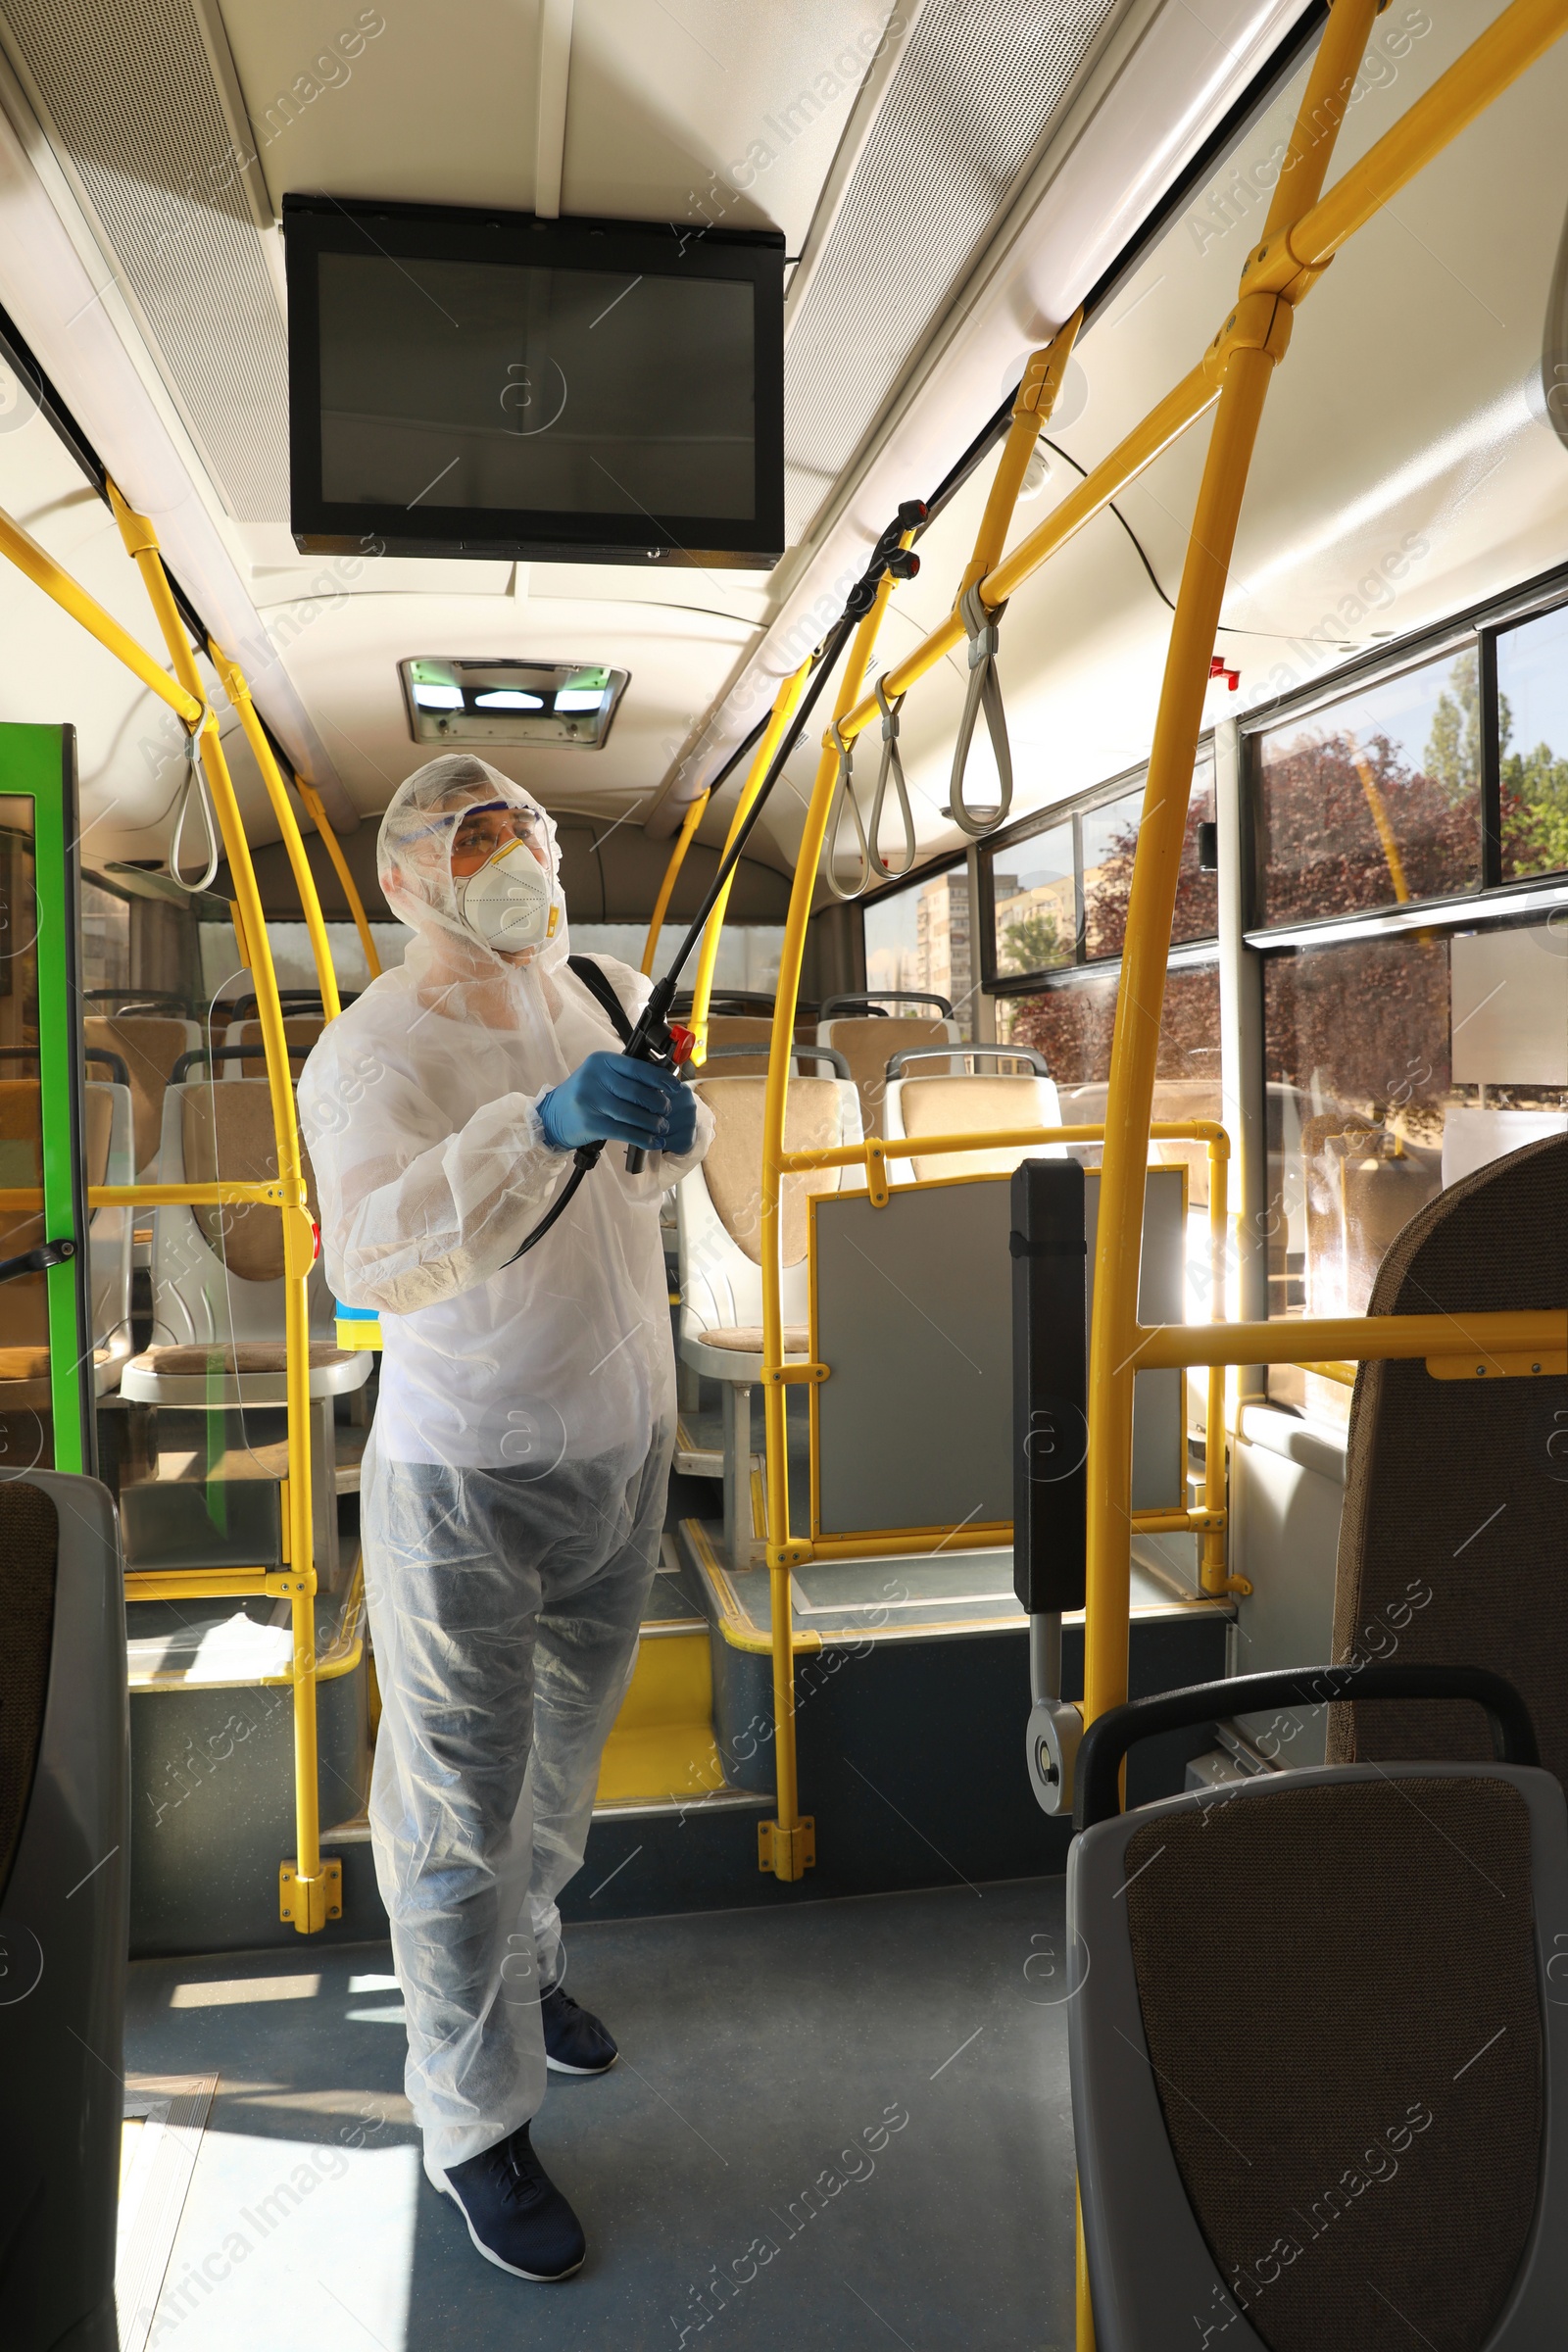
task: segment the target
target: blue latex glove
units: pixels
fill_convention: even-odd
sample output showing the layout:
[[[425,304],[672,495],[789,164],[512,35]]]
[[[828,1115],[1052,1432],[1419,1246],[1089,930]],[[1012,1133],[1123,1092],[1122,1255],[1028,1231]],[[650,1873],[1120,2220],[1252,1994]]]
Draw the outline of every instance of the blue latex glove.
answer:
[[[537,1108],[547,1141],[559,1152],[599,1141],[619,1141],[653,1152],[688,1150],[695,1134],[696,1104],[690,1091],[657,1065],[606,1050],[590,1054],[566,1080],[538,1099]]]

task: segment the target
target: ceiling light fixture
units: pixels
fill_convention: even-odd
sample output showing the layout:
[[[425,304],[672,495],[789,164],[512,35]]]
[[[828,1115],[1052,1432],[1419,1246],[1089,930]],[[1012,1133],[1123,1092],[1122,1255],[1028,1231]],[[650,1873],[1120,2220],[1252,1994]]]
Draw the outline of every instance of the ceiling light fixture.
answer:
[[[605,741],[630,673],[596,662],[419,656],[398,664],[413,739],[417,743],[519,746],[538,749],[599,749]]]

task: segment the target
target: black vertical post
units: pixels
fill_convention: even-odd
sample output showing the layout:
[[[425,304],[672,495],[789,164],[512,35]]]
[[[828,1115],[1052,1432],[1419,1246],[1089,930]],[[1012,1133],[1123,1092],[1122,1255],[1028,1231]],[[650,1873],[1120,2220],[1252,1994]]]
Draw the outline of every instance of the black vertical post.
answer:
[[[1087,1451],[1087,1272],[1083,1168],[1072,1159],[1025,1161],[1011,1177],[1014,1519],[1014,1587],[1020,1604],[1031,1616],[1082,1609],[1086,1596]]]

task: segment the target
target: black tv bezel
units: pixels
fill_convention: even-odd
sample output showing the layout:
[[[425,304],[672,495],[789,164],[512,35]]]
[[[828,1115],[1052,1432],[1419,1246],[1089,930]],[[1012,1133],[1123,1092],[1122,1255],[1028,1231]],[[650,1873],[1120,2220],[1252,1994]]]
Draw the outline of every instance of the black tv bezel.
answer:
[[[301,552],[459,558],[771,568],[784,553],[783,336],[784,237],[778,231],[720,230],[578,217],[550,220],[522,214],[285,195],[282,214],[289,311],[290,529]],[[755,288],[756,367],[756,514],[730,523],[709,516],[625,517],[546,511],[418,507],[328,500],[322,495],[319,368],[318,255],[364,252],[368,244],[397,260],[483,260],[583,269],[590,240],[604,240],[590,266],[619,272],[750,280]]]

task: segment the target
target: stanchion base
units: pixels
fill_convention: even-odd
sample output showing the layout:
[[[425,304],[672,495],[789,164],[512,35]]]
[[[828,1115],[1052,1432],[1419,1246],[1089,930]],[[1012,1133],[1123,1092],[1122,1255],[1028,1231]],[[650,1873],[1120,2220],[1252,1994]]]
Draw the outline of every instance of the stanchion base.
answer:
[[[798,1881],[815,1861],[814,1817],[804,1817],[793,1830],[786,1831],[775,1821],[759,1823],[759,1869],[787,1882]]]
[[[279,1916],[284,1922],[291,1922],[302,1936],[318,1932],[330,1921],[342,1918],[342,1861],[322,1857],[318,1876],[308,1879],[301,1877],[293,1860],[279,1865]]]

